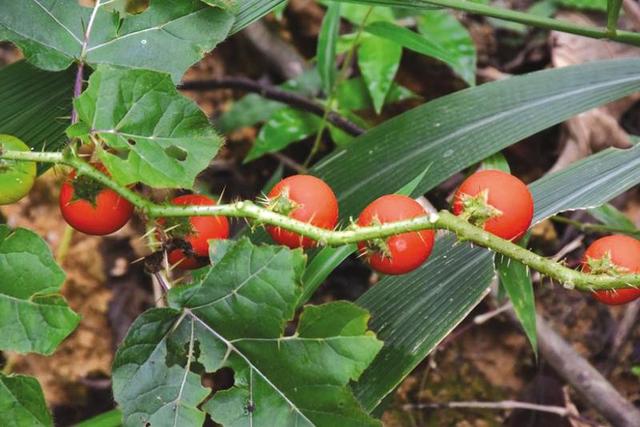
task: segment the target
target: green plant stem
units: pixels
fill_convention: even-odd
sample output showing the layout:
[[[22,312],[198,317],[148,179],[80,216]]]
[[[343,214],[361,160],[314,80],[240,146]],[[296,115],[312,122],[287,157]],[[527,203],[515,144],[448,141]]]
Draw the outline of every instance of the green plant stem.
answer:
[[[367,21],[373,10],[373,6],[369,7],[358,28],[358,30],[351,46],[347,54],[336,79],[331,88],[331,91],[326,102],[324,114],[321,121],[320,127],[317,133],[309,155],[303,164],[306,169],[321,147],[322,135],[327,125],[329,116],[332,111],[336,96],[336,87],[348,77],[349,68],[354,56],[358,44],[365,27]]]
[[[565,224],[570,225],[581,231],[585,232],[606,233],[617,233],[624,234],[636,237],[636,238],[640,237],[640,230],[632,230],[625,228],[612,227],[602,224],[584,223],[560,216],[554,216],[550,218],[552,221]]]
[[[45,153],[14,151],[0,151],[0,158],[19,160],[65,164],[74,168],[80,173],[91,177],[117,192],[150,217],[222,216],[245,218],[259,225],[266,224],[283,228],[317,241],[321,245],[338,246],[415,231],[430,229],[443,229],[455,233],[461,241],[468,241],[519,261],[527,266],[563,283],[567,287],[590,291],[640,286],[640,274],[610,275],[597,275],[580,272],[529,251],[509,241],[502,239],[475,226],[445,210],[438,213],[374,226],[360,227],[354,224],[342,230],[327,230],[277,213],[248,201],[240,201],[229,204],[209,206],[180,206],[164,204],[157,204],[143,198],[126,187],[120,185],[79,158],[61,153]]]
[[[464,0],[333,0],[347,3],[368,4],[399,7],[422,10],[427,6],[437,6],[449,8],[509,21],[516,22],[541,28],[575,34],[597,39],[607,39],[640,46],[640,33],[625,31],[618,31],[612,32],[605,28],[582,26],[567,21],[544,17],[517,11],[482,4]]]
[[[65,229],[56,253],[56,257],[58,264],[62,265],[68,253],[73,236],[74,230],[72,227],[67,224],[65,227]]]

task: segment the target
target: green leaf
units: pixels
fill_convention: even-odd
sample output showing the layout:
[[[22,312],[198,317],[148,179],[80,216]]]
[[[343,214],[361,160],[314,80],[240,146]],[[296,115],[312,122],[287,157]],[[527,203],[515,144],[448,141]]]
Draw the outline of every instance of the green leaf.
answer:
[[[607,0],[607,28],[609,32],[615,33],[617,29],[617,25],[622,5],[622,0]]]
[[[340,3],[331,3],[328,7],[324,18],[322,22],[320,33],[318,37],[317,58],[318,68],[321,79],[323,83],[323,88],[326,95],[332,93],[335,82],[336,74],[337,70],[335,62],[336,54],[336,46],[339,35],[340,23]]]
[[[496,270],[498,271],[501,283],[507,292],[509,298],[513,305],[513,309],[523,328],[534,352],[537,357],[538,351],[535,302],[533,287],[528,268],[524,265],[517,261],[498,255],[496,258]]]
[[[84,136],[101,138],[111,148],[117,151],[115,155],[103,149],[99,151],[100,158],[120,185],[141,182],[154,187],[191,188],[198,173],[208,166],[222,142],[210,125],[207,118],[194,102],[179,94],[168,75],[144,70],[127,70],[100,66],[90,79],[88,88],[75,102],[80,122],[89,126],[92,132]]]
[[[261,129],[252,147],[245,160],[245,163],[256,159],[267,153],[276,152],[281,150],[292,143],[306,138],[316,133],[320,128],[321,119],[315,115],[291,108],[286,108],[276,112],[272,117]]]
[[[475,85],[476,65],[476,48],[474,42],[466,28],[448,11],[444,10],[436,10],[427,12],[418,18],[418,30],[423,36],[425,40],[430,40],[432,45],[438,46],[440,50],[445,52],[445,56],[430,55],[441,60],[451,66],[454,72],[458,75],[471,86]]]
[[[394,21],[394,17],[392,9],[385,7],[373,7],[366,5],[344,3],[342,4],[341,13],[342,17],[354,25],[358,26],[362,24],[366,17],[366,23],[370,23],[380,21],[387,21],[392,22]],[[320,3],[327,5],[331,4],[334,1],[325,0],[321,0]]]
[[[35,151],[59,151],[66,141],[65,131],[71,112],[71,102],[73,90],[74,73],[67,71],[54,73],[37,69],[25,61],[20,61],[0,69],[0,92],[4,100],[0,104],[0,133],[14,135],[21,139]],[[48,164],[40,163],[37,168],[40,173],[49,168]]]
[[[53,427],[53,421],[51,416],[48,411],[42,390],[37,380],[32,377],[20,375],[13,375],[7,376],[0,373],[0,424],[7,426]]]
[[[339,302],[305,309],[302,313],[297,333],[291,336],[283,336],[285,324],[293,318],[302,289],[300,281],[305,261],[303,251],[274,246],[254,246],[245,238],[228,247],[222,259],[197,283],[172,289],[168,297],[174,309],[155,309],[147,312],[133,325],[114,362],[114,393],[125,415],[125,425],[142,425],[150,421],[154,426],[177,425],[201,425],[202,413],[193,409],[206,397],[194,375],[229,367],[235,372],[233,388],[216,392],[202,407],[218,423],[237,426],[252,425],[366,426],[379,424],[364,412],[349,389],[348,383],[358,377],[375,356],[382,345],[367,328],[369,316],[365,310],[347,302]],[[183,391],[185,382],[194,386],[189,393]],[[184,418],[188,413],[194,417],[189,424]],[[174,424],[178,414],[182,419]]]
[[[116,408],[112,410],[98,415],[74,425],[73,427],[122,427],[122,411]]]
[[[471,86],[475,85],[475,48],[469,35],[466,30],[454,17],[443,11],[435,11],[421,17],[419,29],[426,35],[422,36],[407,28],[388,22],[377,22],[369,25],[364,29],[370,33],[391,41],[406,48],[430,57],[435,58],[447,64]]]
[[[459,171],[479,162],[490,155],[531,135],[563,121],[574,115],[640,90],[640,59],[624,59],[603,61],[528,74],[482,85],[444,96],[390,119],[357,138],[347,148],[338,150],[312,169],[312,173],[325,180],[334,190],[339,200],[341,213],[346,218],[357,215],[370,201],[384,194],[392,193],[422,172],[426,164],[434,163],[418,190],[425,193]]]
[[[231,34],[234,34],[266,15],[277,7],[286,2],[288,0],[236,0],[237,2],[235,17],[235,21],[231,30]]]
[[[589,214],[603,224],[612,227],[624,230],[633,233],[638,233],[638,230],[634,223],[622,212],[609,203],[607,203],[597,207],[588,209]]]
[[[341,110],[354,111],[372,109],[373,105],[365,83],[361,77],[356,77],[342,82],[336,86],[336,98]],[[418,97],[419,96],[408,89],[393,82],[384,102],[386,104],[394,103]]]
[[[504,172],[511,173],[510,167],[505,156],[501,152],[497,152],[483,160],[480,166],[481,169],[495,170],[499,170]]]
[[[404,276],[386,277],[356,302],[369,310],[372,315],[371,327],[385,343],[385,347],[355,386],[354,390],[359,400],[367,410],[373,410],[388,393],[392,391],[483,298],[493,276],[492,255],[489,251],[458,243],[451,235],[436,241],[434,251],[429,260],[420,268]],[[535,202],[534,224],[562,211],[578,209],[603,203],[619,194],[640,183],[640,146],[628,150],[608,149],[572,165],[562,171],[546,176],[529,186]],[[592,176],[598,176],[598,180],[593,180]]]
[[[339,265],[353,253],[357,250],[357,246],[354,244],[337,247],[324,247],[315,255],[305,270],[302,282],[304,286],[304,292],[300,300],[299,305],[306,303],[318,288],[329,276],[338,265]]]
[[[201,379],[189,369],[195,358],[195,323],[190,318],[188,322],[179,311],[169,309],[152,309],[137,318],[117,353],[113,366],[113,392],[123,414],[123,424],[130,427],[149,425],[156,427],[171,426],[201,426],[204,422],[206,414],[196,407],[205,399],[210,391],[201,385]],[[188,329],[187,334],[172,333],[181,325]]]
[[[275,113],[280,110],[287,108],[287,105],[279,102],[266,99],[257,94],[249,94],[234,103],[230,110],[224,113],[215,123],[216,128],[224,133],[228,133],[240,128],[251,126],[261,122],[265,122]],[[302,95],[309,98],[315,98],[321,86],[321,81],[316,68],[301,74],[298,78],[288,81],[278,88]]]
[[[608,0],[553,0],[558,4],[570,8],[583,10],[587,10],[606,11],[608,6]]]
[[[58,293],[64,280],[64,272],[58,267],[46,243],[34,233],[25,229],[10,230],[6,225],[0,225],[0,350],[12,350],[22,353],[33,352],[50,355],[60,343],[65,338],[74,330],[79,322],[79,316],[70,309],[64,300]]]
[[[375,36],[362,36],[357,55],[359,67],[373,102],[375,111],[379,114],[381,111],[398,69],[402,53],[402,47],[391,41]]]
[[[187,68],[228,36],[235,16],[217,7],[211,7],[199,0],[188,0],[173,2],[153,0],[144,12],[136,15],[127,15],[120,19],[118,12],[99,7],[92,20],[92,9],[80,6],[76,0],[25,0],[3,4],[3,12],[0,16],[0,37],[13,41],[20,47],[28,60],[38,67],[53,71],[63,70],[82,57],[92,65],[105,64],[134,68],[141,68],[170,73],[174,82],[178,82]],[[92,21],[90,37],[84,49],[85,27]]]

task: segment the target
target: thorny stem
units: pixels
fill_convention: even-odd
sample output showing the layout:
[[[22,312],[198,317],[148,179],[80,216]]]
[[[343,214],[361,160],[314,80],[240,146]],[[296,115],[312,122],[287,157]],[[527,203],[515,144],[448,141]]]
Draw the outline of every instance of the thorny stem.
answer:
[[[117,192],[149,217],[223,216],[245,218],[261,225],[267,224],[279,227],[318,241],[320,245],[337,246],[391,236],[403,233],[428,229],[443,229],[455,233],[461,241],[468,241],[519,261],[525,265],[570,287],[588,291],[614,289],[629,287],[640,287],[640,274],[623,274],[617,275],[591,274],[571,269],[559,263],[536,254],[507,240],[502,239],[475,226],[445,210],[432,214],[406,220],[365,227],[352,225],[342,230],[327,230],[277,213],[248,201],[240,201],[228,204],[209,206],[179,206],[153,203],[124,186],[120,185],[79,158],[69,154],[38,152],[0,151],[0,158],[17,160],[65,164],[92,178]]]

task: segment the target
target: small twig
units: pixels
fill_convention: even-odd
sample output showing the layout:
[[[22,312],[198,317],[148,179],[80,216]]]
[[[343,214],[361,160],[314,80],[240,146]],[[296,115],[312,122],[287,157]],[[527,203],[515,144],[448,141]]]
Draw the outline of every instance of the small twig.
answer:
[[[621,350],[637,323],[637,320],[640,313],[640,299],[627,304],[624,313],[618,324],[612,342],[611,347],[605,367],[604,372],[608,374],[619,359]]]
[[[534,404],[526,402],[515,401],[507,400],[508,401],[492,402],[469,401],[434,403],[408,404],[403,405],[404,410],[439,409],[490,409],[505,410],[522,409],[556,414],[562,417],[566,417],[570,415],[567,409],[563,407]]]
[[[62,265],[68,253],[73,236],[74,230],[70,225],[66,225],[60,242],[56,253],[56,257],[58,264]]]
[[[300,174],[307,174],[309,173],[308,169],[298,163],[294,160],[278,152],[268,154],[272,157],[276,159],[288,167]]]
[[[229,89],[235,89],[258,94],[265,98],[280,102],[323,118],[325,114],[325,108],[322,104],[318,103],[298,94],[272,86],[263,84],[247,78],[241,77],[222,77],[222,78],[202,80],[193,80],[184,82],[177,87],[181,90],[206,90]],[[357,136],[363,134],[364,130],[357,125],[335,112],[329,112],[327,118],[330,123],[340,129],[353,136]]]
[[[511,301],[498,308],[489,312],[478,315],[474,317],[473,322],[476,325],[480,325],[485,323],[491,319],[513,308]]]
[[[403,405],[403,409],[407,411],[413,410],[432,409],[482,409],[505,410],[513,410],[517,409],[548,413],[554,414],[564,418],[569,418],[593,425],[598,425],[580,416],[575,414],[565,407],[535,404],[526,402],[507,400],[506,401],[494,402],[465,401],[457,402],[434,403],[416,404],[407,404]]]

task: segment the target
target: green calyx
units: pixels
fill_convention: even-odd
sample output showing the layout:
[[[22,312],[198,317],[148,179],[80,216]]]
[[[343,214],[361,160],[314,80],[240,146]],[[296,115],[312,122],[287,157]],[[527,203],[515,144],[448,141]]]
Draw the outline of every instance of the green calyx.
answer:
[[[488,190],[485,189],[474,196],[466,194],[461,195],[462,210],[461,217],[473,225],[482,228],[488,220],[502,215],[504,213],[488,203]]]
[[[384,258],[391,258],[391,251],[387,242],[388,238],[374,238],[366,241],[365,246],[365,255],[380,254]],[[379,226],[383,223],[375,216],[369,225],[372,226]]]
[[[73,200],[85,200],[90,202],[95,207],[97,197],[105,188],[103,184],[92,178],[86,175],[81,175],[74,178],[71,183],[74,190],[74,195]]]
[[[169,236],[173,238],[183,238],[189,235],[193,234],[193,227],[189,217],[171,217],[169,218],[163,219],[163,224],[164,232]]]
[[[610,252],[606,252],[604,256],[600,258],[592,258],[588,257],[587,261],[587,265],[591,274],[617,276],[629,273],[629,270],[613,263],[612,258]]]
[[[271,198],[267,200],[266,208],[276,213],[287,216],[298,208],[300,205],[294,201],[289,198],[289,189],[285,187],[282,192],[275,197]]]

